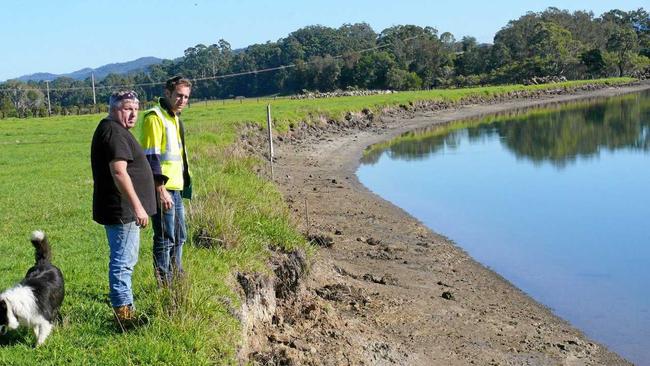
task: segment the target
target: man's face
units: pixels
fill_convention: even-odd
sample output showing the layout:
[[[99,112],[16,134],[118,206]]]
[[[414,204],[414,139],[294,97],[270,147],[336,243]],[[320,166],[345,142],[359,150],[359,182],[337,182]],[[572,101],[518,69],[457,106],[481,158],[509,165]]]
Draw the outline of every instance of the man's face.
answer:
[[[187,105],[190,96],[191,90],[189,86],[183,85],[177,85],[173,92],[169,92],[168,90],[165,90],[165,94],[171,106],[172,110],[176,113],[181,112],[183,108]]]
[[[121,125],[128,129],[130,129],[134,127],[136,123],[139,107],[139,103],[137,102],[126,100],[121,103],[121,107],[118,108],[113,111],[113,118],[117,120]]]

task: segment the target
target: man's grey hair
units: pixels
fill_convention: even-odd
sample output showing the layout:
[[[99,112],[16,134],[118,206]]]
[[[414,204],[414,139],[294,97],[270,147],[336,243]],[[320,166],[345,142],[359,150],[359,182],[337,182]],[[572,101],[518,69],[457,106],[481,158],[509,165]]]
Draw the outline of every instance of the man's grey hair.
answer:
[[[131,90],[123,90],[112,93],[109,99],[109,109],[113,110],[121,107],[123,102],[128,101],[139,103],[138,95],[135,91]]]

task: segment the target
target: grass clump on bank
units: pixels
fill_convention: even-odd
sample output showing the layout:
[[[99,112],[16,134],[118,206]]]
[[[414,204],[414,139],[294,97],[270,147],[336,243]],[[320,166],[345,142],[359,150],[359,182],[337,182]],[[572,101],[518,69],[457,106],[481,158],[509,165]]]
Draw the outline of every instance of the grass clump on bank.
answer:
[[[134,291],[138,310],[149,316],[150,324],[124,335],[115,329],[107,296],[108,249],[103,228],[91,220],[92,183],[89,152],[92,134],[102,115],[2,120],[0,138],[0,247],[5,259],[1,263],[0,290],[20,282],[27,268],[33,264],[33,250],[28,238],[32,230],[41,229],[49,236],[53,249],[54,263],[61,268],[66,279],[66,298],[62,309],[63,319],[43,347],[32,349],[33,335],[25,328],[0,338],[0,364],[99,364],[114,365],[137,364],[237,364],[237,347],[241,340],[241,326],[232,311],[240,306],[233,274],[239,271],[265,271],[270,247],[289,249],[308,246],[293,225],[281,195],[273,184],[256,173],[262,162],[246,153],[237,142],[244,124],[265,125],[266,104],[270,103],[277,130],[286,131],[290,125],[304,121],[317,121],[322,117],[341,120],[346,112],[357,112],[367,108],[378,113],[383,109],[430,100],[453,101],[479,95],[496,95],[518,90],[534,90],[540,88],[576,87],[587,83],[626,84],[632,79],[608,79],[596,81],[572,82],[542,86],[515,86],[412,92],[383,95],[307,100],[274,99],[196,103],[184,112],[196,197],[187,203],[190,240],[185,249],[185,265],[189,273],[189,281],[175,296],[159,290],[154,280],[151,253],[151,227],[144,230],[141,241],[140,260],[134,272]]]

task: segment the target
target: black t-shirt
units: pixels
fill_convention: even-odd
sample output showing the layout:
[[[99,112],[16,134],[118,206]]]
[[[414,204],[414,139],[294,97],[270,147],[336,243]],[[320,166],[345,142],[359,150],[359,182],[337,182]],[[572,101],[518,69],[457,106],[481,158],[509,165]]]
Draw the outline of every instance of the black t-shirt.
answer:
[[[141,146],[130,132],[118,122],[106,117],[101,121],[97,127],[93,136],[91,147],[91,163],[94,183],[93,198],[93,220],[104,225],[126,223],[133,222],[136,218],[130,203],[127,198],[122,196],[114,182],[110,169],[109,163],[114,160],[123,160],[127,162],[127,172],[133,184],[135,191],[145,210],[149,215],[153,215],[156,211],[155,192],[152,172]]]

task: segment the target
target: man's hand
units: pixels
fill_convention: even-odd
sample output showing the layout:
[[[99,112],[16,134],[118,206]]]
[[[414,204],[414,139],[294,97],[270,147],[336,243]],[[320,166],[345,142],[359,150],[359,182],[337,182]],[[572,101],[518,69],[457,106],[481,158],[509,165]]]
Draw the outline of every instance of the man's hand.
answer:
[[[167,190],[164,185],[161,185],[157,187],[159,202],[159,203],[163,210],[163,211],[167,211],[173,208],[174,204],[172,198],[170,194]]]
[[[149,217],[144,209],[141,205],[135,210],[136,220],[136,225],[141,226],[139,227],[144,228],[147,226]]]

